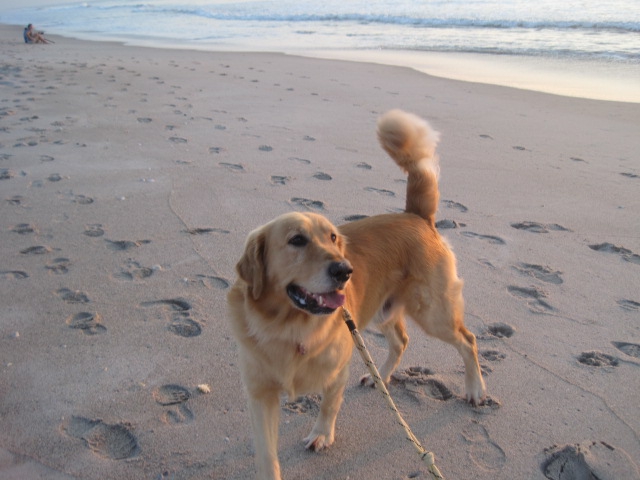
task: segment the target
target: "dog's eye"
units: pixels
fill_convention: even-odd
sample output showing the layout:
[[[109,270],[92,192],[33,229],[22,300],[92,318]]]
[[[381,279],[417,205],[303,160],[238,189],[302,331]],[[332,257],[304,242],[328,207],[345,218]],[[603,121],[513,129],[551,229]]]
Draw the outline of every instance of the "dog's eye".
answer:
[[[332,243],[336,243],[337,239],[337,235],[334,233],[331,234],[331,239]]]
[[[289,239],[288,244],[297,247],[302,247],[307,245],[308,241],[308,239],[304,236],[300,234],[296,234],[298,235],[295,235]]]

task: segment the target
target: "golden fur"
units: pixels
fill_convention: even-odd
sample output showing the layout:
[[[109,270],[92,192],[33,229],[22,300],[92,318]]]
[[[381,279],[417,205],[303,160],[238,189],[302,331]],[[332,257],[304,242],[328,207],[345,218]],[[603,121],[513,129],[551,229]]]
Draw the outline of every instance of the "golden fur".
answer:
[[[464,325],[463,282],[457,277],[455,257],[434,226],[438,200],[438,162],[435,152],[438,136],[425,121],[411,114],[394,109],[378,121],[378,135],[381,145],[408,175],[406,213],[375,216],[336,227],[321,215],[310,213],[288,213],[251,232],[247,239],[244,253],[237,265],[238,279],[228,295],[232,327],[239,346],[241,374],[247,393],[254,433],[257,476],[261,479],[280,479],[277,451],[280,396],[283,391],[293,397],[301,393],[318,392],[322,394],[319,417],[304,443],[308,449],[320,450],[333,444],[336,417],[342,402],[352,351],[352,340],[342,318],[342,304],[349,309],[361,331],[373,318],[389,343],[388,358],[380,370],[384,381],[388,383],[408,343],[403,318],[410,317],[427,333],[453,345],[463,358],[466,370],[465,383],[467,400],[473,404],[481,404],[485,396],[485,388],[478,362],[475,337]]]

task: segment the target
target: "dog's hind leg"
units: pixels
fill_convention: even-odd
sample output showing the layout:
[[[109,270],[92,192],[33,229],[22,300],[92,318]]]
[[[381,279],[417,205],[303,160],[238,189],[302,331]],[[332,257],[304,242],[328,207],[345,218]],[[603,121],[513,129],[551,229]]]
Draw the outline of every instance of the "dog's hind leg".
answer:
[[[469,403],[473,405],[480,405],[484,402],[485,396],[485,386],[478,360],[478,353],[475,335],[464,326],[461,320],[454,322],[455,326],[448,330],[437,328],[427,332],[441,340],[453,345],[462,357],[465,367],[465,384],[466,398]]]
[[[394,371],[395,371],[409,342],[409,337],[406,332],[405,322],[404,317],[405,313],[402,307],[389,305],[379,312],[374,322],[380,322],[377,326],[381,333],[385,336],[388,346],[388,354],[385,362],[379,370],[380,376],[384,383],[388,384]],[[369,373],[360,379],[360,384],[373,387],[375,384]]]
[[[476,339],[475,335],[468,330],[465,326],[462,325],[458,328],[456,341],[453,343],[462,357],[465,365],[465,385],[467,401],[473,405],[480,405],[484,403],[486,389],[478,359],[478,353]]]
[[[461,293],[462,282],[458,280],[448,294],[435,300],[430,305],[425,305],[421,302],[416,303],[408,313],[424,331],[428,334],[453,345],[461,355],[465,366],[465,387],[467,400],[473,405],[481,405],[484,401],[486,389],[478,360],[478,353],[475,335],[464,326],[464,307]]]

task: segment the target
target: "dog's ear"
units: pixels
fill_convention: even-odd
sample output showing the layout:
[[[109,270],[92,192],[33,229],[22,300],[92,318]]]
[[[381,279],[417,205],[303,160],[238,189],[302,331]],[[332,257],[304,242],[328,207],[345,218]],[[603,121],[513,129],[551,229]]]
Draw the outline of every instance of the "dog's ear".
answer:
[[[253,299],[257,300],[260,296],[263,290],[266,276],[266,265],[265,261],[266,239],[264,231],[260,229],[251,233],[247,239],[244,253],[236,267],[237,272],[240,278],[246,282],[249,286]]]

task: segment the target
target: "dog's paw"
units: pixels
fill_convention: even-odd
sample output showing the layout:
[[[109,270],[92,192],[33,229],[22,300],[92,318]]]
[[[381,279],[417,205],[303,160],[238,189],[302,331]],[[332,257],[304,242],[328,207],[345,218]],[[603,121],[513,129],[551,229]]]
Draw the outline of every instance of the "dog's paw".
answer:
[[[317,434],[312,431],[310,435],[303,440],[305,444],[305,448],[313,451],[318,452],[332,445],[334,440],[332,436],[329,436],[321,434]]]
[[[486,397],[486,388],[481,378],[480,377],[479,381],[473,381],[468,384],[466,388],[466,398],[469,403],[473,406],[479,406],[484,405]]]
[[[370,374],[368,374],[361,377],[359,382],[361,386],[369,387],[372,388],[376,388],[376,384],[373,378]],[[389,375],[389,378],[386,378],[382,377],[382,380],[385,385],[388,386],[390,382],[391,378]]]
[[[368,374],[361,377],[359,382],[361,386],[369,387],[371,388],[375,388],[375,383],[371,375]]]
[[[466,398],[468,403],[472,406],[476,407],[484,405],[486,397],[487,396],[474,396],[467,394]]]

